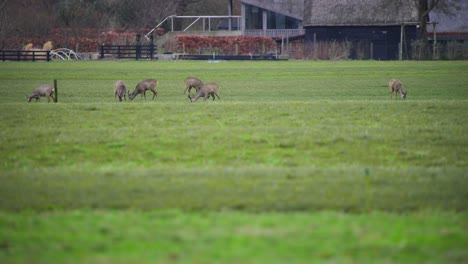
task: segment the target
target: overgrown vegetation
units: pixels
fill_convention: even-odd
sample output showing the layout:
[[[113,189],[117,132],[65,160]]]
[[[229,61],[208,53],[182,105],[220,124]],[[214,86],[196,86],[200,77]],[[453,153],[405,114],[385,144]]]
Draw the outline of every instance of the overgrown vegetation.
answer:
[[[412,59],[417,60],[437,60],[441,59],[448,60],[464,60],[468,59],[468,44],[466,43],[456,41],[440,42],[433,43],[429,43],[428,41],[420,40],[416,40],[411,43],[412,51]]]
[[[467,218],[467,133],[468,65],[465,61],[436,62],[284,61],[279,62],[125,61],[90,62],[53,62],[47,63],[0,63],[0,160],[0,262],[27,263],[33,262],[108,263],[246,262],[259,263],[310,262],[371,263],[380,261],[404,263],[426,262],[443,263],[462,263],[467,257],[468,234],[465,225]],[[131,91],[139,81],[147,78],[159,78],[158,99],[118,102],[113,93],[113,84],[118,79],[125,80]],[[221,100],[191,103],[183,93],[183,78],[192,76],[219,83]],[[50,83],[58,78],[59,103],[26,103],[24,96],[39,84]],[[408,91],[407,100],[389,98],[388,79],[400,78]]]

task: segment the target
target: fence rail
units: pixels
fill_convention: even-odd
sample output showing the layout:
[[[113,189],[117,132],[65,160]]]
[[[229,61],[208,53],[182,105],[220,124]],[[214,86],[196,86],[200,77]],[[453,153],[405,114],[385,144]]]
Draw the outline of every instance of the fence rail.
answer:
[[[153,45],[100,45],[100,58],[102,59],[106,58],[106,55],[110,55],[114,58],[121,59],[137,59],[135,60],[144,59],[155,59],[154,54],[155,56],[157,50],[156,45],[152,44]]]
[[[0,50],[0,59],[3,61],[49,61],[51,60],[50,51],[44,50]]]
[[[192,28],[195,28],[194,24],[197,24],[199,28],[197,30],[207,31],[218,30],[236,31],[240,31],[241,20],[241,16],[181,16],[173,15],[167,17],[158,24],[151,30],[145,35],[146,38],[166,22],[171,22],[168,26],[171,32],[178,31],[187,31]],[[180,23],[186,20],[185,22],[189,22],[190,24],[178,29],[174,30],[174,21],[176,20]]]

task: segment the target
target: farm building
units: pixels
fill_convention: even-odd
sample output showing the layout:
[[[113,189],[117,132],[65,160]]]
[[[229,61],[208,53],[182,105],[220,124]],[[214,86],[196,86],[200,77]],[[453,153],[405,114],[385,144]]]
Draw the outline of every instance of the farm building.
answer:
[[[409,58],[411,50],[411,41],[417,37],[418,11],[415,1],[399,1],[377,0],[358,1],[342,0],[241,0],[242,35],[251,35],[277,37],[289,37],[294,36],[296,40],[298,35],[304,35],[305,46],[312,46],[317,42],[350,42],[352,46],[350,57],[355,58],[364,53],[369,58],[385,60],[403,58]],[[400,50],[399,42],[403,39],[403,45]]]
[[[228,0],[228,16],[170,16],[163,21],[169,21],[173,32],[173,19],[193,19],[183,31],[194,30],[195,34],[214,36],[235,36],[239,35],[272,37],[281,45],[280,52],[294,58],[339,59],[343,58],[388,60],[424,58],[422,50],[441,46],[431,44],[435,39],[435,34],[427,35],[429,42],[419,42],[414,40],[425,35],[418,36],[418,27],[420,22],[418,6],[422,1],[394,0],[277,0]],[[442,13],[447,11],[447,6],[458,12],[462,10],[461,14],[454,18],[450,15],[446,20],[441,20],[437,27],[441,29],[448,25],[457,25],[456,32],[440,32],[437,41],[442,42],[456,41],[461,42],[466,40],[467,34],[459,28],[466,28],[466,15],[467,3],[454,5],[450,2],[461,3],[457,0],[448,0],[442,7]],[[240,16],[233,16],[233,3],[237,3],[240,8]],[[429,31],[434,18],[440,20],[434,11],[430,16]],[[198,29],[192,25],[199,25]]]
[[[305,30],[305,42],[310,43],[328,41],[348,41],[353,44],[353,47],[360,47],[369,53],[371,58],[375,59],[388,60],[397,59],[401,56],[403,58],[409,58],[411,50],[411,41],[417,38],[418,10],[415,1],[398,1],[376,0],[359,1],[341,0],[305,0],[304,15],[303,26]],[[356,57],[358,52],[355,48],[351,53],[351,58]],[[403,39],[403,46],[399,49],[399,44]]]

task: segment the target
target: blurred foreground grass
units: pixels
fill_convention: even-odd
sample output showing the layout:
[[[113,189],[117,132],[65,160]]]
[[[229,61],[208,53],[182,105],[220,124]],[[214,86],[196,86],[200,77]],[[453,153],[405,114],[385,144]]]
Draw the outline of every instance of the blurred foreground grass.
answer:
[[[0,213],[0,236],[2,240],[0,246],[0,260],[4,263],[225,263],[313,263],[465,263],[467,242],[466,213],[458,214],[434,211],[399,214],[376,212],[369,214],[349,214],[331,211],[311,212],[273,212],[251,213],[236,211],[204,212],[183,212],[176,210],[154,211],[150,212],[101,210],[73,210],[37,213],[26,211],[18,214]]]

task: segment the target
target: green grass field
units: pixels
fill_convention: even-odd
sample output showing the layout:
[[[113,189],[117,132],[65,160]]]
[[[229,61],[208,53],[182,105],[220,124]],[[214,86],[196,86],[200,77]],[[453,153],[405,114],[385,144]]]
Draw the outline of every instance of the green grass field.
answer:
[[[59,62],[45,63],[0,62],[0,263],[350,263],[467,263],[468,252],[468,61],[410,62],[344,61],[335,62],[313,61],[243,62],[169,61],[107,61]],[[148,78],[159,79],[157,100],[137,98],[121,103],[114,99],[113,83],[121,78],[132,91],[139,81]],[[183,79],[189,75],[220,84],[220,100],[190,103],[184,92]],[[36,86],[53,82],[58,79],[58,104],[50,103],[44,98],[39,102],[27,103],[25,97]],[[390,98],[388,81],[393,78],[401,79],[408,91],[408,99]]]

